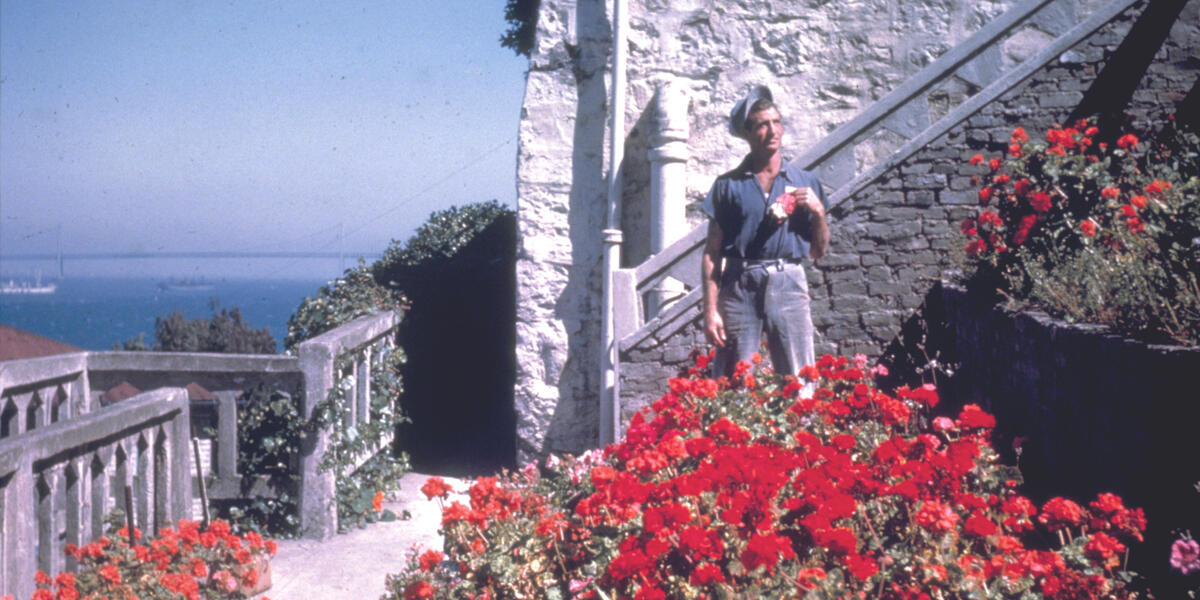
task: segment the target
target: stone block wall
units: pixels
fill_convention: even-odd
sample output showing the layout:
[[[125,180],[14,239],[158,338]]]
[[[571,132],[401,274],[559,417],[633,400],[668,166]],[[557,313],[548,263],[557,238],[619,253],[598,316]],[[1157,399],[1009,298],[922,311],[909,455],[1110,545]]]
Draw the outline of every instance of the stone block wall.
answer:
[[[717,175],[736,164],[746,149],[726,131],[727,110],[751,83],[766,83],[775,90],[785,121],[785,147],[796,148],[816,140],[860,111],[1015,2],[925,2],[847,3],[636,0],[630,3],[630,45],[625,172],[623,265],[637,264],[648,254],[646,158],[648,110],[657,83],[668,76],[684,83],[691,96],[688,174],[689,220],[699,223],[698,204]],[[610,41],[609,6],[594,0],[543,0],[523,110],[518,160],[517,365],[514,401],[518,416],[518,452],[521,460],[550,451],[578,451],[597,441],[600,358],[601,233],[605,212],[607,64]],[[975,204],[965,160],[976,151],[998,152],[1015,124],[1034,131],[1064,118],[1079,101],[1137,14],[1135,10],[1072,51],[1004,98],[888,172],[832,212],[833,250],[811,273],[819,353],[879,355],[933,282],[954,266],[950,257],[959,245],[957,226]],[[623,403],[633,408],[660,394],[666,380],[703,341],[694,327],[654,347],[635,349],[622,359]],[[1194,74],[1195,35],[1172,36],[1178,54],[1164,57],[1181,76],[1146,77],[1149,87],[1166,88]],[[1004,61],[1019,61],[1052,36],[1030,25],[1003,45]],[[885,135],[858,158],[869,163],[887,156],[896,143]],[[947,100],[970,86],[957,81],[944,90]],[[1085,13],[1097,2],[1080,2],[1076,9]],[[934,103],[932,118],[946,112]]]
[[[1112,96],[1110,86],[1096,83],[1110,63],[1119,63],[1126,35],[1135,24],[1144,29],[1143,4],[1138,4],[988,105],[882,175],[831,211],[831,252],[809,270],[817,353],[882,355],[925,298],[934,282],[960,269],[963,241],[958,225],[978,209],[977,191],[971,184],[971,176],[982,172],[967,162],[975,153],[998,157],[1006,150],[1013,127],[1024,126],[1031,136],[1040,135],[1053,124],[1066,122],[1086,98]],[[1135,72],[1126,108],[1137,123],[1169,109],[1195,85],[1200,71],[1200,0],[1190,0],[1168,28],[1162,46],[1142,73]],[[621,365],[623,413],[627,414],[662,395],[666,378],[677,374],[687,361],[666,358],[688,356],[684,350],[703,346],[697,315],[692,326],[653,346],[627,352]]]

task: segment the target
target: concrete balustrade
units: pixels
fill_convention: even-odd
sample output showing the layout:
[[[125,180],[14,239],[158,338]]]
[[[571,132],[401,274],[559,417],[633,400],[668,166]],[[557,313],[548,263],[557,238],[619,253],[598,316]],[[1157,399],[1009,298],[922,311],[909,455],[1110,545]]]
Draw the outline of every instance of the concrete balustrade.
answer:
[[[102,533],[104,515],[125,503],[125,484],[130,484],[137,526],[151,532],[192,514],[196,482],[189,439],[203,427],[215,426],[213,471],[207,479],[210,499],[232,499],[278,495],[261,475],[237,472],[239,400],[246,390],[260,386],[299,399],[306,419],[336,384],[347,388],[343,427],[357,427],[371,421],[371,371],[373,362],[392,350],[402,314],[389,312],[360,318],[299,345],[296,356],[280,356],[139,352],[86,352],[0,363],[0,595],[29,598],[34,590],[34,570],[54,572],[76,568],[63,551],[66,544],[86,544]],[[335,473],[319,469],[330,447],[331,431],[319,430],[304,440],[295,468],[299,475],[299,490],[291,490],[300,500],[300,521],[304,536],[324,539],[336,533]],[[100,395],[123,382],[147,391],[102,408]],[[388,432],[351,461],[357,466],[391,445],[393,432]],[[193,382],[210,391],[217,401],[190,403],[185,387]]]
[[[357,319],[338,328],[300,344],[297,349],[304,382],[302,413],[306,419],[311,419],[317,406],[328,397],[329,390],[345,381],[347,387],[342,426],[348,429],[370,421],[370,377],[373,352],[394,345],[395,332],[401,320],[400,314],[390,312]],[[310,538],[325,539],[337,533],[336,493],[336,473],[321,470],[321,465],[331,448],[331,431],[322,429],[303,439],[300,462],[301,490],[299,496],[302,535]],[[369,450],[352,459],[359,466],[377,452],[391,444],[393,436],[389,433]]]
[[[189,410],[186,390],[166,388],[137,395],[116,406],[75,419],[61,421],[0,441],[0,590],[20,598],[30,597],[35,589],[33,573],[38,569],[52,573],[75,567],[63,553],[67,544],[83,545],[101,535],[103,515],[124,504],[124,485],[130,485],[137,526],[149,532],[190,515],[191,489],[188,454]]]

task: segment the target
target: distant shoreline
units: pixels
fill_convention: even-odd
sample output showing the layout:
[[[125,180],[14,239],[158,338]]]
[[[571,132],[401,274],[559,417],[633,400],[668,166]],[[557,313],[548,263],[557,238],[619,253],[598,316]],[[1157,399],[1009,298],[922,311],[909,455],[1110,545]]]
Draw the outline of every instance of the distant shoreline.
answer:
[[[325,259],[351,258],[377,259],[383,257],[381,252],[362,253],[356,252],[232,252],[213,251],[211,252],[123,252],[101,253],[64,253],[60,256],[65,260],[103,260],[126,259],[201,259],[254,258],[302,258]],[[56,253],[25,253],[23,254],[0,255],[0,262],[7,260],[56,260],[61,257]]]
[[[329,283],[325,278],[292,279],[223,277],[205,278],[206,289],[164,290],[159,286],[168,279],[155,276],[126,277],[102,276],[69,276],[57,283],[57,290],[51,294],[22,294],[0,295],[0,322],[88,350],[105,350],[142,334],[147,343],[153,343],[156,319],[178,311],[188,319],[208,318],[221,309],[239,308],[246,324],[255,329],[268,328],[280,349],[287,334],[287,322],[305,297],[317,296],[319,288]]]

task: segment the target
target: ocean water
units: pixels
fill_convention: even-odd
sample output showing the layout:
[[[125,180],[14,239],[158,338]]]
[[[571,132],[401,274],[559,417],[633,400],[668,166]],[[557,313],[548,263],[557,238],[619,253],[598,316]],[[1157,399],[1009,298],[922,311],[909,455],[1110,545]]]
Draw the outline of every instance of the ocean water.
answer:
[[[166,289],[162,284],[171,282],[167,278],[135,277],[67,277],[59,282],[55,293],[46,295],[0,294],[0,322],[18,328],[89,350],[109,350],[113,345],[144,333],[147,344],[153,344],[155,319],[179,310],[187,319],[210,318],[216,308],[240,308],[244,323],[255,329],[268,328],[281,351],[288,319],[305,297],[314,295],[328,281],[309,279],[203,279],[209,289]]]

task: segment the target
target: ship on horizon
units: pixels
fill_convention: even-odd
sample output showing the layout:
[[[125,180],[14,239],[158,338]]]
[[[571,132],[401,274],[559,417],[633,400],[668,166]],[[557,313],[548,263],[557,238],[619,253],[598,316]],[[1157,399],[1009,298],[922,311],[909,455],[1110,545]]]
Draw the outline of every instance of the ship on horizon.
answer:
[[[159,289],[163,291],[177,292],[208,291],[214,289],[214,285],[206,280],[202,277],[197,278],[193,277],[185,279],[177,279],[173,278],[158,284]]]
[[[33,282],[12,279],[0,285],[0,294],[52,294],[56,292],[57,288],[57,284],[53,282],[42,284],[40,273]]]

